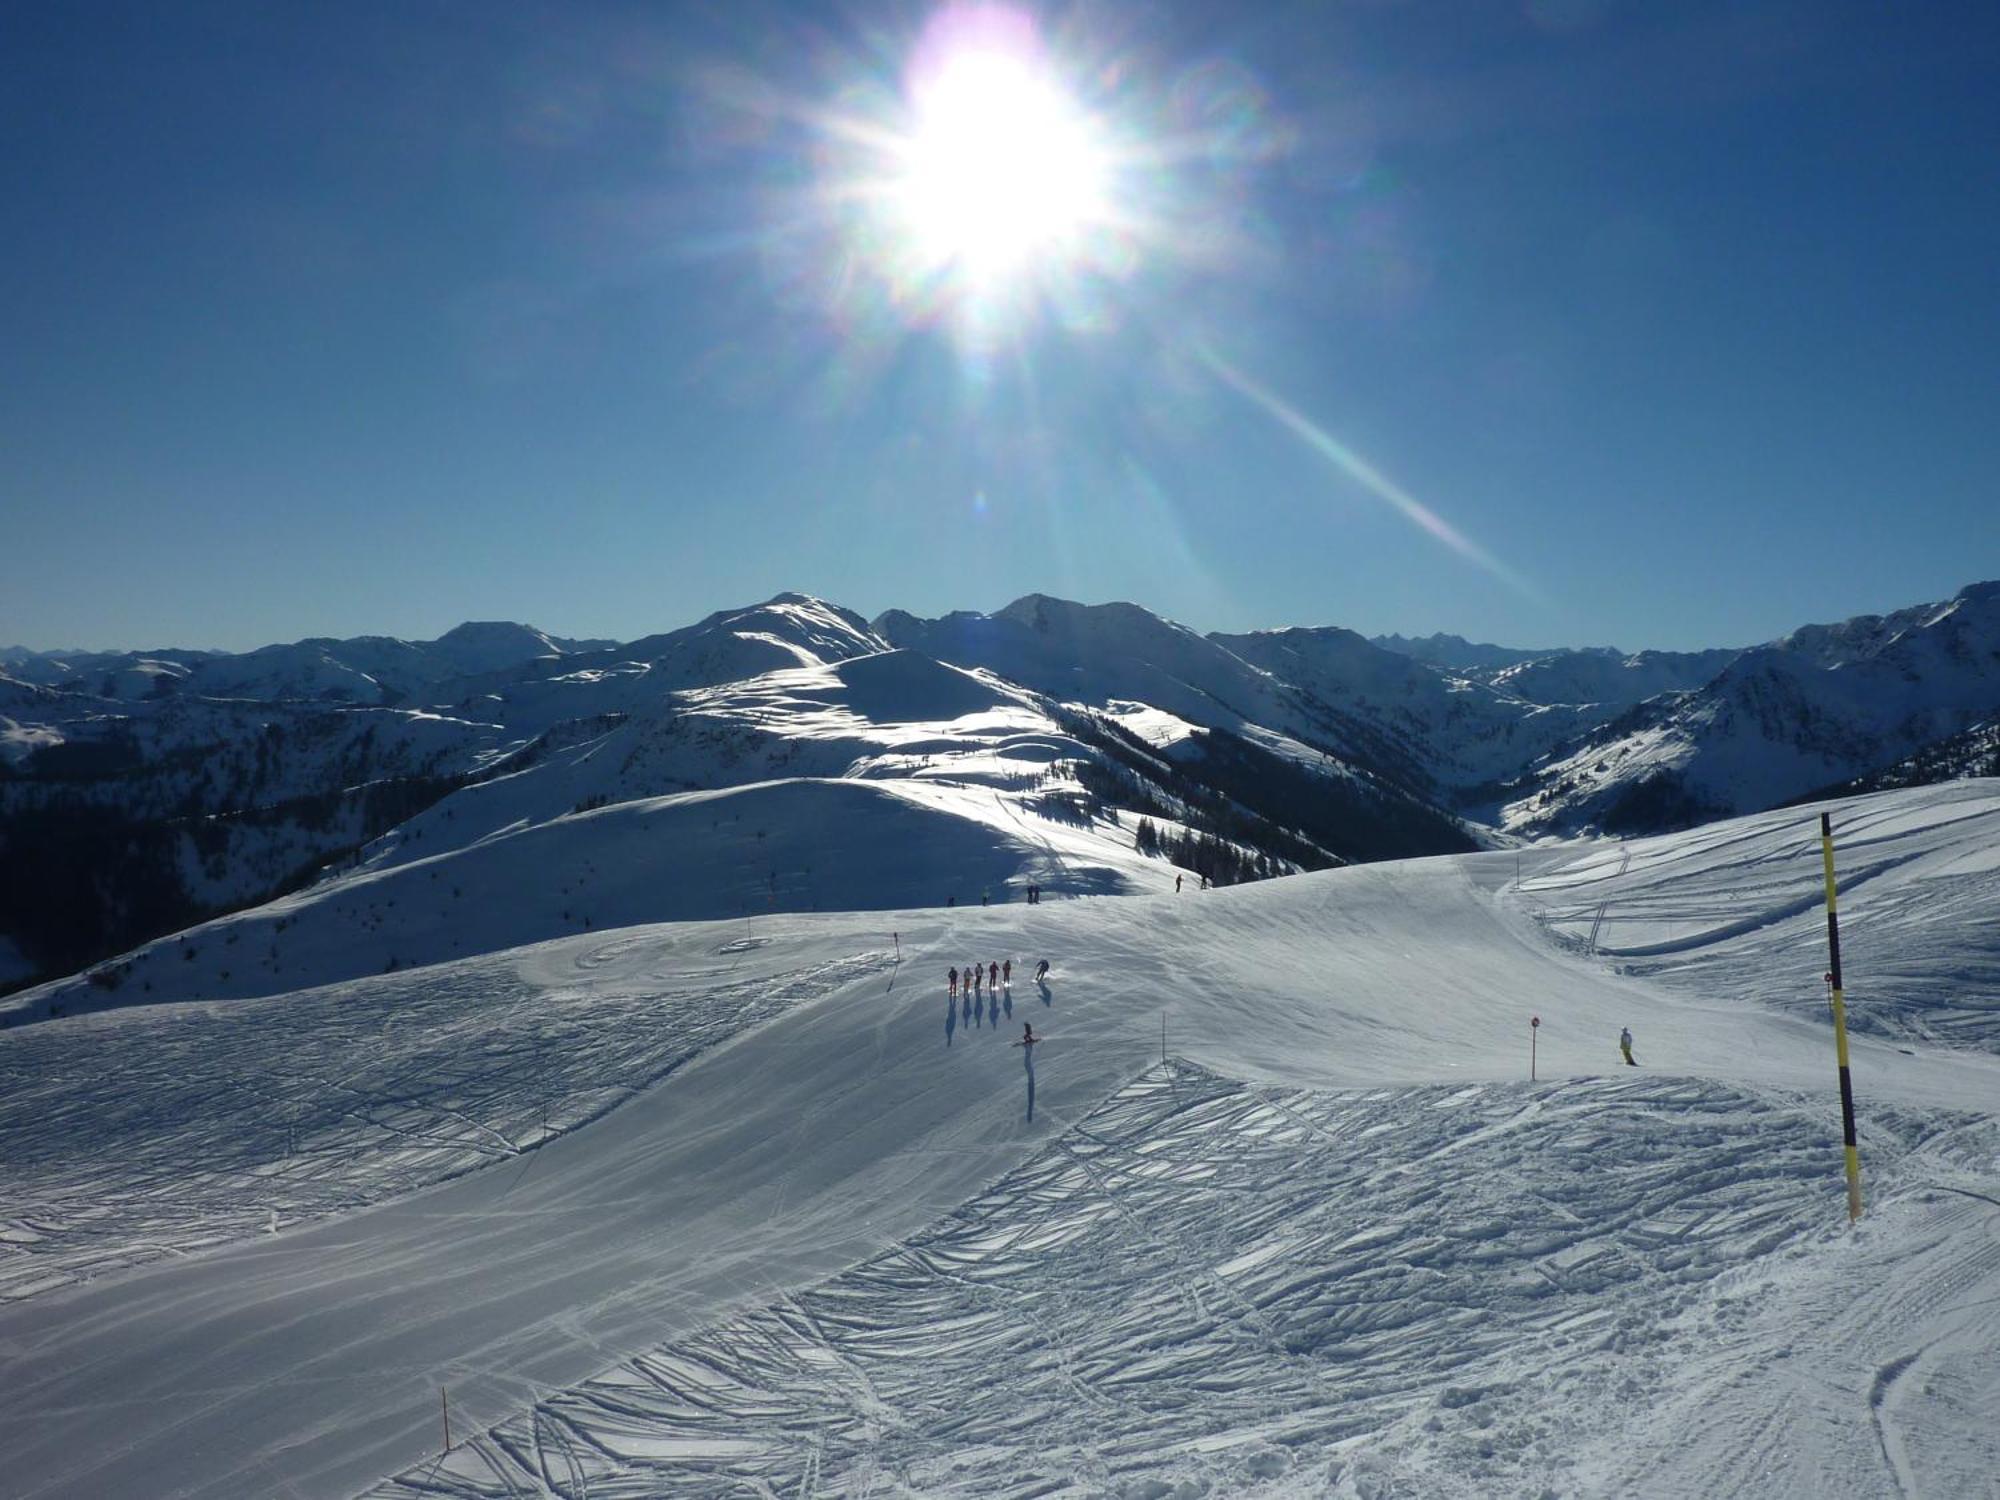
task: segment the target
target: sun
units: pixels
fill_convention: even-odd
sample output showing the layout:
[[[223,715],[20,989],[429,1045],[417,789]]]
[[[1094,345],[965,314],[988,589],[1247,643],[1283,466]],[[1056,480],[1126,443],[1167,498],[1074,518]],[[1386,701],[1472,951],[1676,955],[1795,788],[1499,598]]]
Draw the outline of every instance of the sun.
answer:
[[[1082,250],[1086,237],[1109,217],[1108,161],[1094,123],[1034,53],[976,40],[940,51],[910,83],[910,130],[900,144],[889,196],[916,259],[931,270],[950,268],[977,285],[1013,277],[1041,266],[1059,265]]]
[[[802,206],[768,242],[773,266],[828,309],[843,340],[855,351],[885,335],[942,333],[957,344],[981,379],[999,350],[1025,351],[1044,330],[1091,337],[1122,326],[1152,264],[1179,255],[1182,192],[1174,162],[1181,143],[1161,141],[1161,106],[1145,86],[1146,70],[1079,21],[1051,30],[1034,12],[1004,0],[945,0],[907,40],[885,33],[876,52],[829,99],[792,106],[781,93],[765,110],[797,109],[811,154]]]

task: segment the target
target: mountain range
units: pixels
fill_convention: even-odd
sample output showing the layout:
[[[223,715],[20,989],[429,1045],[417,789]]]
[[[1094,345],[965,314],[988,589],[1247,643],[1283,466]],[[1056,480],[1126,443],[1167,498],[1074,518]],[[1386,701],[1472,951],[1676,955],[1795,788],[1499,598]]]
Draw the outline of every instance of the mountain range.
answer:
[[[92,967],[99,992],[123,982],[115,956],[245,907],[291,940],[263,943],[264,967],[192,957],[146,983],[157,997],[265,992],[343,976],[344,922],[412,923],[394,963],[429,963],[478,942],[474,928],[547,936],[596,922],[1019,898],[1030,884],[1071,895],[1142,889],[1174,873],[1221,883],[1360,860],[1451,852],[1556,834],[1654,832],[1772,807],[1833,786],[1896,785],[1990,771],[2000,707],[2000,584],[1981,583],[1937,603],[1800,630],[1763,646],[1695,652],[1523,651],[1443,636],[1370,638],[1333,626],[1207,636],[1129,603],[1085,605],[1033,594],[992,613],[863,615],[795,593],[630,642],[566,639],[522,623],[469,622],[432,641],[318,638],[251,651],[0,652],[0,988]],[[844,864],[808,859],[794,837],[800,827],[843,829]],[[408,896],[454,889],[483,913],[469,925]],[[626,884],[585,901],[586,872],[609,864]],[[958,852],[896,863],[897,844]],[[721,833],[756,826],[755,858]],[[913,821],[946,835],[909,842]]]

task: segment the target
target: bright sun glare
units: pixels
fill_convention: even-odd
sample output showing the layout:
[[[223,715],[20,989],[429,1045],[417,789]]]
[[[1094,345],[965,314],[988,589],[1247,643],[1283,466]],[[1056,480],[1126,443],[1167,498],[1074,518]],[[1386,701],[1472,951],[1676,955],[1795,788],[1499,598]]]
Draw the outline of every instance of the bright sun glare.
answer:
[[[972,46],[944,54],[912,87],[913,127],[900,152],[901,168],[890,194],[918,256],[933,267],[951,266],[977,285],[1021,272],[1044,260],[1060,260],[1107,211],[1105,156],[1088,119],[1053,77],[1037,69],[1034,58]]]

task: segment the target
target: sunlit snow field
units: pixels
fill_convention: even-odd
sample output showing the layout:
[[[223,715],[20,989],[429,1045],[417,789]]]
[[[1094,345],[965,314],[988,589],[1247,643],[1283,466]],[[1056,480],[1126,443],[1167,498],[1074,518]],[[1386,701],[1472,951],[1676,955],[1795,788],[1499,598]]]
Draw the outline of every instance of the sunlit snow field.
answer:
[[[1362,867],[1220,891],[617,928],[289,995],[108,1010],[0,1032],[0,1448],[9,1495],[711,1495],[1974,1496],[2000,1494],[2000,1059],[1992,1026],[2000,787],[1977,781],[1837,804],[1867,1217],[1845,1223],[1813,809],[1773,813],[1666,838]],[[1000,995],[948,1002],[945,968],[1012,957],[1017,974]],[[449,1389],[454,1448],[441,1455],[440,1386]],[[1629,1024],[1642,1068],[1623,1068],[1614,1044]],[[1530,1082],[1528,1016],[1543,1021]]]

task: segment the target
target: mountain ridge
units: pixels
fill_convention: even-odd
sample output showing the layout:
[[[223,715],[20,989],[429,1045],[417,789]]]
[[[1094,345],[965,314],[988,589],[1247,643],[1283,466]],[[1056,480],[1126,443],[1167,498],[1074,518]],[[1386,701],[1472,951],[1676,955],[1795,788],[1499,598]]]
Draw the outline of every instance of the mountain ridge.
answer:
[[[1076,819],[1097,864],[1120,869],[1139,817],[1155,825],[1148,849],[1220,879],[1577,831],[1648,832],[1760,808],[1900,765],[1903,778],[1983,765],[1982,744],[1926,753],[2000,714],[2000,584],[1976,583],[1937,603],[1796,630],[1762,647],[1706,653],[1511,653],[1508,662],[1437,666],[1336,625],[1206,636],[1128,601],[1091,605],[1031,592],[989,614],[962,610],[930,620],[893,608],[873,618],[795,591],[623,644],[570,640],[512,621],[467,621],[430,643],[369,636],[284,643],[242,654],[102,654],[44,684],[0,671],[0,837],[14,855],[0,891],[0,936],[43,976],[340,873],[461,847],[474,826],[494,836],[616,803],[799,777],[883,779],[949,799],[951,816],[984,820],[977,801]]]

